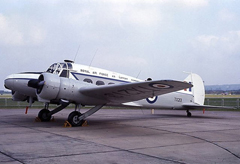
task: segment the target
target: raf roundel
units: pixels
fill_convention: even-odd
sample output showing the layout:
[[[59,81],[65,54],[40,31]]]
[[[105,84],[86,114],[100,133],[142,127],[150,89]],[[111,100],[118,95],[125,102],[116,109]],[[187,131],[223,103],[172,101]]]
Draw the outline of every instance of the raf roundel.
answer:
[[[149,85],[152,86],[150,87],[161,89],[166,89],[171,88],[173,87],[165,84],[155,83],[153,83]]]
[[[155,103],[157,101],[158,97],[159,96],[153,96],[155,97],[147,98],[146,97],[147,102],[151,104]]]

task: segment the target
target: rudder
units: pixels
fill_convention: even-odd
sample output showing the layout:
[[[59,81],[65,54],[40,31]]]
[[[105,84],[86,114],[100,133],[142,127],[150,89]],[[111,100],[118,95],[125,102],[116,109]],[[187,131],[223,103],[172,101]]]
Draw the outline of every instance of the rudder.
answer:
[[[200,105],[203,105],[204,104],[205,96],[205,89],[204,84],[202,79],[199,75],[192,73],[183,81],[189,82],[193,85],[192,89],[192,93],[194,97],[194,103],[196,103]]]

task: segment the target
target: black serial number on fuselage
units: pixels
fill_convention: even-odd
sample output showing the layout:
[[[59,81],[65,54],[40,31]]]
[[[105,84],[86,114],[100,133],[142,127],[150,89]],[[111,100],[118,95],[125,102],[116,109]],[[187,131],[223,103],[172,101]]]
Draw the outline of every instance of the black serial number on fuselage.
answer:
[[[182,102],[182,98],[176,98],[175,96],[174,101],[178,102]]]

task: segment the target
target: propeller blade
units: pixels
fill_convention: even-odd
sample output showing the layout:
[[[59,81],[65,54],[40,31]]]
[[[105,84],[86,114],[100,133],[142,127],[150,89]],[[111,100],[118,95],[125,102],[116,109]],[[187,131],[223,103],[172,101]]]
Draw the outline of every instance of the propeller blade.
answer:
[[[45,81],[40,81],[38,84],[38,86],[43,86],[45,83]]]

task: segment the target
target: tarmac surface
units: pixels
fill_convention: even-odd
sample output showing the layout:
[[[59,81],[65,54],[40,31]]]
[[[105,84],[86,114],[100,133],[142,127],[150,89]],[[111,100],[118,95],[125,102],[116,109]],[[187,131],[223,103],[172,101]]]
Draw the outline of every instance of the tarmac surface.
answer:
[[[205,111],[204,115],[202,111],[191,111],[193,116],[188,118],[185,111],[155,110],[155,114],[151,114],[151,110],[140,110],[102,109],[93,115],[87,118],[88,126],[84,127],[80,127],[64,128],[63,125],[68,115],[72,110],[68,109],[61,111],[54,116],[55,122],[34,122],[35,118],[40,110],[30,108],[27,115],[25,115],[25,110],[19,109],[0,109],[0,163],[14,164],[25,163],[90,163],[109,163],[113,164],[120,163],[131,163],[135,164],[148,163],[165,163],[169,164],[182,163],[209,163],[240,163],[240,112],[233,112]]]

